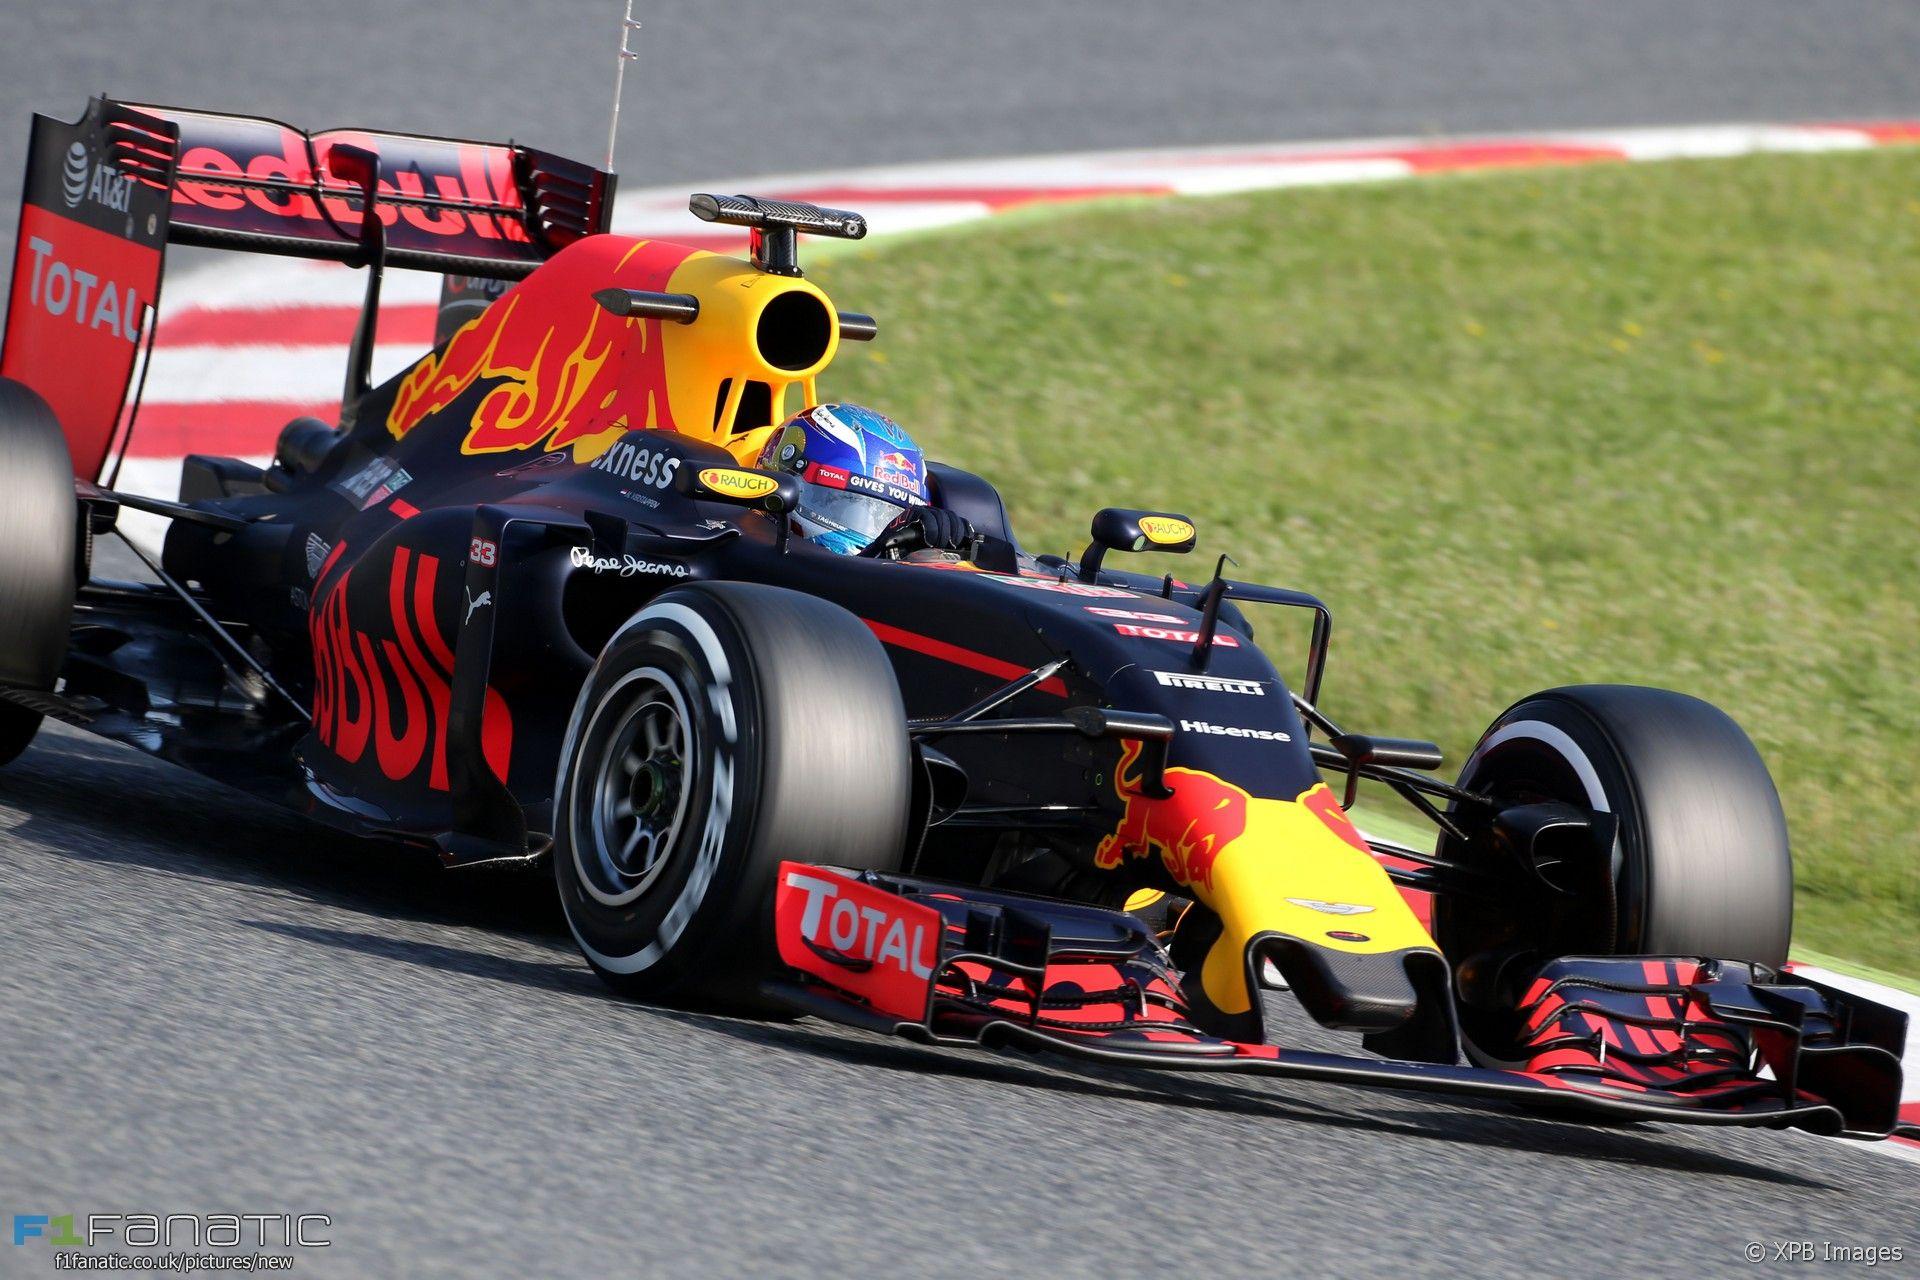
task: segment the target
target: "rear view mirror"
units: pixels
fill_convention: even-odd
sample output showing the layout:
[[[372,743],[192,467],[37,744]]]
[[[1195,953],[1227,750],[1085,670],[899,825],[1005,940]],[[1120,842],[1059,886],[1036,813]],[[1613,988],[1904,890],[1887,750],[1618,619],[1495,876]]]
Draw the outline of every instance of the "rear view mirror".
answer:
[[[799,492],[798,482],[793,476],[752,469],[717,466],[695,468],[683,467],[676,472],[675,487],[687,495],[702,500],[724,502],[780,514],[791,511],[797,504]]]
[[[1182,553],[1191,552],[1198,538],[1194,523],[1184,516],[1132,509],[1106,508],[1096,513],[1091,526],[1092,541],[1080,557],[1079,576],[1082,582],[1094,582],[1106,550],[1137,552],[1149,550]]]

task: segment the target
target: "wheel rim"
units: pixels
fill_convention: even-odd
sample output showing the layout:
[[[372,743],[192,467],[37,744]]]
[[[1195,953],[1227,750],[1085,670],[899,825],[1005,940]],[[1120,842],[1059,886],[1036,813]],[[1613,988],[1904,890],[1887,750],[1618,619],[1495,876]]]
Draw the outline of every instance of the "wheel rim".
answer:
[[[576,774],[571,800],[574,854],[583,889],[606,906],[622,906],[642,896],[660,876],[686,829],[694,748],[692,721],[680,690],[667,674],[654,667],[629,673],[601,702],[586,736],[585,768]]]

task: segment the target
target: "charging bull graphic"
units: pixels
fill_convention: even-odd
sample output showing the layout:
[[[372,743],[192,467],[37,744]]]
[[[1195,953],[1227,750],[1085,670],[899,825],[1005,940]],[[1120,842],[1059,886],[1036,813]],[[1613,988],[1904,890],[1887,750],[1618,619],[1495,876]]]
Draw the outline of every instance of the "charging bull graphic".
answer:
[[[1175,767],[1165,771],[1165,782],[1172,795],[1162,800],[1142,795],[1138,764],[1143,748],[1141,741],[1128,741],[1116,770],[1115,787],[1125,806],[1118,829],[1100,842],[1095,851],[1095,866],[1105,870],[1117,869],[1126,858],[1160,855],[1168,873],[1178,883],[1205,893],[1213,889],[1213,865],[1221,850],[1245,833],[1250,795],[1245,791],[1207,772]]]
[[[402,379],[386,417],[387,431],[401,440],[427,419],[449,407],[476,384],[492,384],[464,423],[461,452],[479,454],[543,447],[553,452],[627,424],[672,428],[661,321],[611,316],[591,298],[593,291],[610,286],[661,291],[694,249],[654,241],[620,242],[589,239],[560,252],[540,274],[519,285],[460,329],[442,350],[423,357]]]
[[[1237,1017],[1253,1007],[1247,982],[1247,948],[1263,937],[1279,935],[1331,950],[1377,954],[1433,945],[1327,784],[1317,783],[1290,801],[1256,796],[1208,772],[1175,766],[1164,771],[1169,796],[1158,800],[1142,793],[1139,766],[1143,748],[1137,740],[1125,746],[1113,783],[1124,807],[1117,828],[1096,845],[1094,863],[1103,870],[1118,870],[1131,858],[1158,856],[1171,878],[1221,919],[1221,933],[1201,966],[1201,989],[1218,1010]],[[1346,914],[1365,915],[1364,931],[1341,924]]]
[[[423,774],[431,791],[449,790],[447,731],[455,658],[436,617],[435,598],[441,560],[400,547],[394,550],[384,591],[373,610],[363,598],[360,612],[388,614],[377,622],[392,638],[371,634],[349,614],[352,565],[322,592],[317,588],[309,622],[315,662],[312,720],[318,743],[348,765],[358,764],[371,747],[381,775],[393,782]],[[504,782],[512,754],[513,721],[504,699],[491,687],[485,693],[482,748],[489,768]],[[341,542],[322,568],[318,578],[324,580],[346,546]]]

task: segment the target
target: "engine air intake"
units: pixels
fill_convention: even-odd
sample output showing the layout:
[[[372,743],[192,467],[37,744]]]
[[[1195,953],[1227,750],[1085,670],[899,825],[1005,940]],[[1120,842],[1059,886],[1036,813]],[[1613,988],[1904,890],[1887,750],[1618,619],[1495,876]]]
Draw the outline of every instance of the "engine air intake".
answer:
[[[769,302],[760,314],[755,332],[755,342],[762,359],[776,369],[793,373],[815,367],[826,354],[834,333],[835,318],[819,296],[812,293],[795,291],[782,294]]]

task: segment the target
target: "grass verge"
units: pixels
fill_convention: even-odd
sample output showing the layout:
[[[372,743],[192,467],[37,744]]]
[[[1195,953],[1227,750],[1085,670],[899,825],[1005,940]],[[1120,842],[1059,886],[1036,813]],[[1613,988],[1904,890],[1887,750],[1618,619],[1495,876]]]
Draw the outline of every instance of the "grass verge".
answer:
[[[1836,973],[1873,982],[1920,997],[1920,978],[1895,973],[1807,948],[1796,948],[1792,958],[1798,962],[1823,968]]]
[[[1107,504],[1170,508],[1198,516],[1205,555],[1230,550],[1245,577],[1308,588],[1330,601],[1338,619],[1324,706],[1355,728],[1437,738],[1457,763],[1492,716],[1528,691],[1579,680],[1671,686],[1715,701],[1748,728],[1778,778],[1797,846],[1799,943],[1900,972],[1920,971],[1920,838],[1913,823],[1920,757],[1920,437],[1920,150],[1510,172],[1218,199],[1122,203],[948,233],[822,258],[815,276],[844,304],[882,317],[883,341],[843,355],[828,390],[886,407],[936,455],[994,477],[1031,549],[1077,550],[1092,510]],[[1268,645],[1287,670],[1297,646]]]

